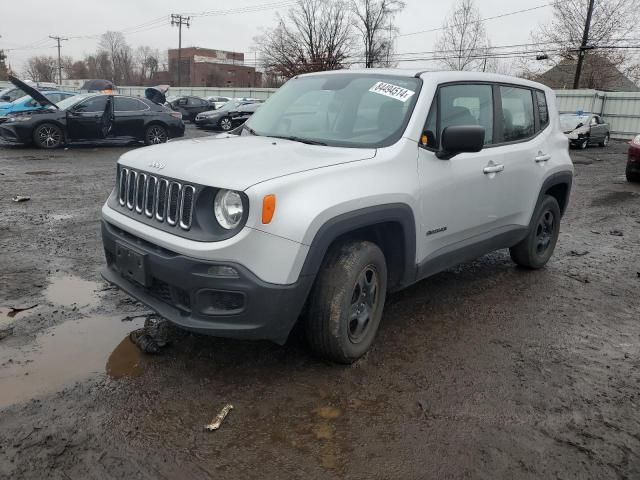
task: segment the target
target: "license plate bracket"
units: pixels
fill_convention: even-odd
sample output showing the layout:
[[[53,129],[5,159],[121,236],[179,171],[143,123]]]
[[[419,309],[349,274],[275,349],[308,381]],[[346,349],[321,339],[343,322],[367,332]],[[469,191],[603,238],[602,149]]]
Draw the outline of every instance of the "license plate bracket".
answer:
[[[122,243],[123,242],[116,241],[116,265],[120,273],[123,277],[131,280],[145,287],[149,286],[148,276],[146,270],[146,259],[147,255],[143,252]]]

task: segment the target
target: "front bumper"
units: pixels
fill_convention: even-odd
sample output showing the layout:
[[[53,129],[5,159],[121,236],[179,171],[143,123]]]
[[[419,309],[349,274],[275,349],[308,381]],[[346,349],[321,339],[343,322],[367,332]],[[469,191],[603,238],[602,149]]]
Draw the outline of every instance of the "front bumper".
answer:
[[[21,128],[17,128],[16,126],[11,124],[9,125],[5,123],[0,126],[0,138],[7,142],[14,143],[20,143],[27,144],[31,142],[31,139],[26,130]]]
[[[220,119],[219,117],[196,117],[195,124],[196,122],[196,126],[201,127],[213,127],[217,126]]]
[[[199,260],[174,253],[145,241],[103,221],[102,234],[107,264],[101,273],[106,280],[120,288],[171,322],[188,330],[213,336],[257,340],[269,340],[283,344],[302,311],[313,282],[312,276],[301,276],[296,283],[289,285],[270,284],[261,280],[245,267],[236,263]],[[144,258],[145,285],[125,277],[119,270],[116,259],[118,245],[142,254]],[[230,266],[238,272],[237,277],[220,277],[211,274],[209,269],[214,266]]]

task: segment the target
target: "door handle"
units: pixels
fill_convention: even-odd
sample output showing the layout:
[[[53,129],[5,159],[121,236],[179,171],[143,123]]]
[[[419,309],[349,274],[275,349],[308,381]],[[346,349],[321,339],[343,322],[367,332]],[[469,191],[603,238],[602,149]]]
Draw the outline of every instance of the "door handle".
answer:
[[[549,154],[542,154],[542,152],[539,152],[538,156],[535,157],[536,164],[537,163],[539,163],[546,162],[551,159],[551,155]]]
[[[484,174],[490,174],[502,172],[504,169],[504,165],[499,164],[501,165],[490,165],[484,168],[483,170]]]

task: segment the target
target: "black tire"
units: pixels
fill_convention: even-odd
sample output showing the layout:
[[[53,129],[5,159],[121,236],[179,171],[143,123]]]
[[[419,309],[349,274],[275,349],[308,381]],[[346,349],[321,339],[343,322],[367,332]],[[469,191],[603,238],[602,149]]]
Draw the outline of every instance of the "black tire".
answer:
[[[586,137],[579,143],[576,146],[578,149],[583,150],[588,148],[589,141],[588,137]]]
[[[146,146],[166,143],[168,140],[168,133],[167,129],[163,126],[158,124],[149,125],[145,131],[144,141]]]
[[[33,139],[34,143],[38,148],[45,149],[54,149],[59,147],[64,144],[64,133],[61,127],[57,125],[49,123],[45,123],[37,126],[33,133]]]
[[[530,230],[526,238],[516,245],[510,248],[510,254],[513,261],[520,266],[532,269],[538,269],[544,267],[552,255],[559,235],[561,215],[560,208],[556,199],[552,196],[546,195],[541,203],[535,211],[532,220]]]
[[[305,332],[310,347],[319,355],[334,362],[346,364],[353,363],[367,352],[374,340],[382,317],[387,287],[387,270],[385,256],[377,245],[366,241],[353,241],[336,246],[329,252],[317,279],[309,301],[309,307],[305,320]]]
[[[604,138],[602,142],[599,143],[599,146],[602,147],[607,147],[610,139],[610,135],[608,133]]]
[[[627,165],[626,172],[626,178],[628,182],[636,183],[640,182],[640,173],[636,172],[632,172],[630,167],[628,166]]]
[[[219,122],[219,127],[224,131],[229,131],[233,129],[233,124],[230,118],[228,117],[223,117]]]

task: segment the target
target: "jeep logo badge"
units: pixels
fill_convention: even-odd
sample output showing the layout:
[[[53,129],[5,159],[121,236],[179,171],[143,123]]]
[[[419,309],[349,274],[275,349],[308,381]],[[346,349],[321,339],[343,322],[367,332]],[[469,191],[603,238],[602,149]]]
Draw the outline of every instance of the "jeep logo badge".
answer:
[[[157,161],[154,161],[148,165],[150,168],[154,168],[160,170],[164,169],[165,168],[165,164]]]

